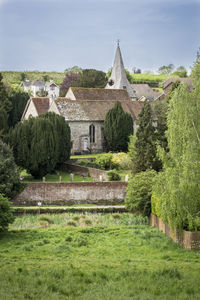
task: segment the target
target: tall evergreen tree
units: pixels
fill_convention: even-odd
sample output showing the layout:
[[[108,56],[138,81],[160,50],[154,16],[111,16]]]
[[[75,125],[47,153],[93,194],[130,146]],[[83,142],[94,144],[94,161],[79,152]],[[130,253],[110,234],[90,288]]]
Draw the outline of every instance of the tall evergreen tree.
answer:
[[[15,158],[18,165],[26,169],[31,174],[35,177],[41,178],[42,176],[55,170],[58,165],[62,163],[69,158],[70,154],[71,145],[70,140],[70,130],[69,125],[65,122],[64,118],[53,113],[49,113],[40,116],[36,118],[32,118],[16,125],[14,129],[10,133],[10,143],[13,148]]]
[[[9,113],[8,119],[8,123],[9,127],[13,127],[20,121],[24,110],[28,100],[30,98],[28,94],[28,93],[25,92],[19,89],[17,90],[13,90],[11,95],[9,98],[10,103],[11,101],[12,107],[12,108]]]
[[[117,151],[122,151],[126,152],[128,148],[129,136],[134,133],[133,132],[133,122],[132,118],[130,114],[124,112],[120,102],[116,102],[114,106],[111,110],[109,110],[106,116],[104,123],[104,132],[107,145],[107,150],[110,151],[119,152]]]
[[[160,170],[161,165],[156,155],[156,143],[155,145],[156,139],[155,128],[153,125],[152,113],[150,105],[146,100],[139,116],[139,124],[138,122],[139,127],[136,133],[135,151],[136,152],[134,160],[134,168],[136,173],[144,171],[148,169]]]
[[[5,86],[2,80],[3,80],[2,74],[0,72],[0,136],[4,135],[6,132],[8,128],[8,114],[12,108],[12,105],[10,101],[9,100],[7,91]]]

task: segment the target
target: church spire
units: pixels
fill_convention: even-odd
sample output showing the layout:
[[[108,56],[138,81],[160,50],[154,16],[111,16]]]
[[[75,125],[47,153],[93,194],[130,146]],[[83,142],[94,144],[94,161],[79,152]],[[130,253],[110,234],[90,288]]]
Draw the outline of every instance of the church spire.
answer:
[[[126,76],[126,74],[124,66],[120,48],[119,44],[119,40],[117,40],[117,47],[114,62],[111,75],[106,86],[106,89],[126,89],[131,99],[132,98],[136,98],[136,96]]]

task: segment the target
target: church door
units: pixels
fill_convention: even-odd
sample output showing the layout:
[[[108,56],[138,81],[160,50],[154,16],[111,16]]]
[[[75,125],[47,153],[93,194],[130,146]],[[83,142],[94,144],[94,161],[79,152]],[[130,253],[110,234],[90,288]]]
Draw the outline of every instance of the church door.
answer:
[[[88,139],[89,138],[85,137],[83,143],[83,150],[86,151],[88,150]]]

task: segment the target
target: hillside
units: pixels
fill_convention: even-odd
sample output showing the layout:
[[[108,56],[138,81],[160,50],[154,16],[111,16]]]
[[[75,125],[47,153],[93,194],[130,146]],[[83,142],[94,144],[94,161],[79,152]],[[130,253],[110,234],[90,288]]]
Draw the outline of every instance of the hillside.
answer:
[[[27,75],[27,80],[28,78],[31,82],[37,79],[42,80],[44,75],[48,75],[50,79],[54,80],[56,84],[60,85],[62,82],[65,75],[65,73],[63,72],[39,72],[35,71],[31,72],[23,72],[5,71],[1,71],[2,74],[5,82],[7,82],[11,84],[20,84],[21,80],[21,74],[24,73]],[[132,78],[132,83],[148,83],[150,86],[155,87],[160,87],[162,83],[166,80],[171,77],[176,77],[178,76],[170,75],[164,75],[144,74],[131,74]]]

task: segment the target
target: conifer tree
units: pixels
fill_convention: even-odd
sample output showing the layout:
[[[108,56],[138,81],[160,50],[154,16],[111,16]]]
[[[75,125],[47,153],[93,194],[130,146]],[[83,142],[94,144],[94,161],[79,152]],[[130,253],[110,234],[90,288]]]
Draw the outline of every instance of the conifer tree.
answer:
[[[139,127],[136,133],[136,137],[137,137],[135,144],[135,150],[136,154],[134,160],[134,170],[136,173],[144,171],[148,169],[150,169],[159,170],[161,166],[160,163],[157,158],[156,153],[156,147],[155,140],[156,142],[155,128],[153,124],[152,114],[150,104],[147,102],[145,102],[140,114],[139,115],[139,124],[138,122]]]
[[[71,145],[70,140],[70,129],[64,118],[53,113],[47,113],[36,118],[32,118],[16,125],[14,129],[10,133],[10,143],[13,148],[15,159],[17,164],[25,169],[36,178],[40,178],[46,174],[51,172],[55,170],[59,165],[69,158],[70,154]]]
[[[108,111],[104,123],[104,132],[107,145],[107,150],[110,151],[117,152],[121,151],[126,152],[128,148],[129,136],[134,133],[133,132],[133,122],[132,118],[130,114],[124,112],[120,102],[116,102],[116,103],[112,109]]]

